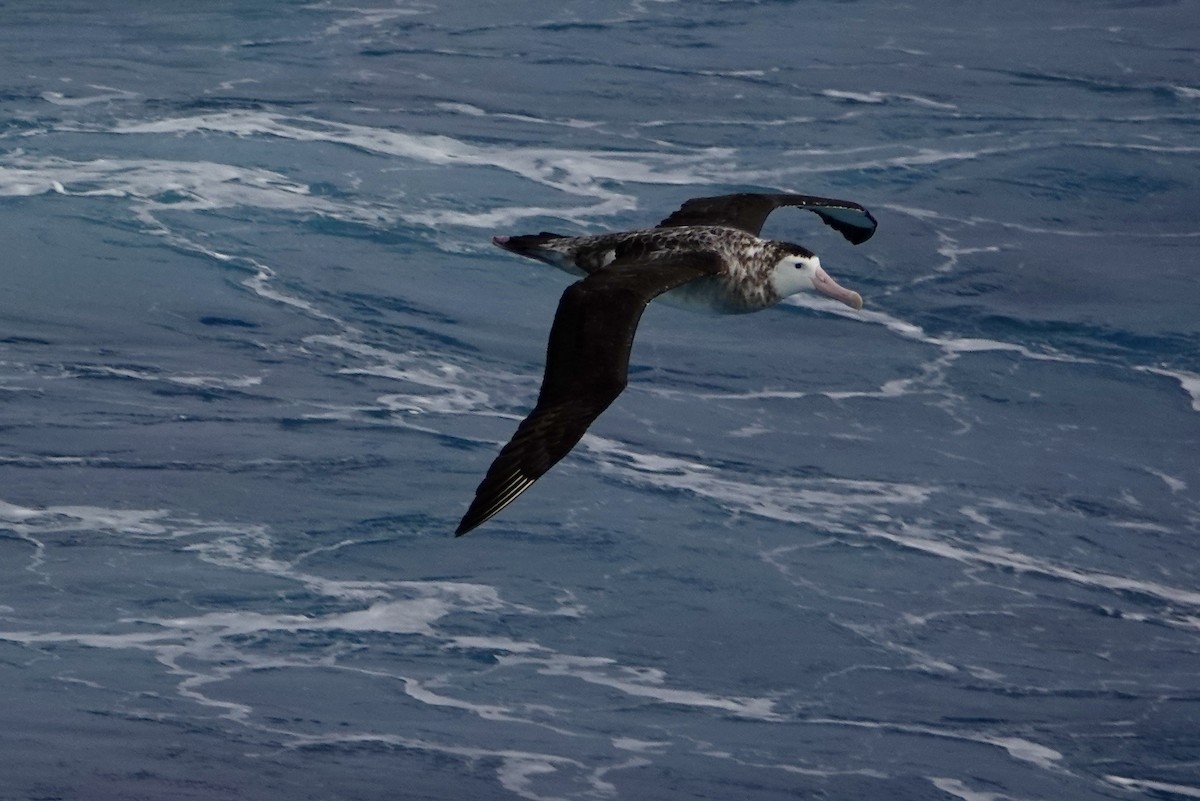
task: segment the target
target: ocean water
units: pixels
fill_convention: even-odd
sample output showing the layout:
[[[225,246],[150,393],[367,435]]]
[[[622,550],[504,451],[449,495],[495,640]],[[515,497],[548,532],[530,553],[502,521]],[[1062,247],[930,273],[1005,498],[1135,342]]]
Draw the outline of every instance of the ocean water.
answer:
[[[955,799],[985,801],[1200,799],[1200,30],[1193,2],[1092,2],[448,2],[39,3],[0,2],[0,800],[15,799]],[[651,306],[634,349],[629,388],[569,457],[501,515],[464,539],[450,536],[490,461],[535,399],[551,316],[568,277],[490,246],[493,233],[599,232],[653,224],[690,197],[749,189],[799,191],[860,201],[881,221],[876,237],[854,248],[805,212],[778,211],[766,232],[816,249],[829,273],[867,300],[861,313],[814,299],[732,318]]]

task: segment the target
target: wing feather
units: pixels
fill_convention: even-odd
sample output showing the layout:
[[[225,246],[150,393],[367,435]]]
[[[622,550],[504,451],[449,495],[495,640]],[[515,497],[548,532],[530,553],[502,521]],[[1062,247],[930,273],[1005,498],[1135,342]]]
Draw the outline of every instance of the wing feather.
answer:
[[[775,209],[785,206],[804,208],[817,214],[825,223],[839,232],[853,244],[860,244],[870,238],[876,230],[877,222],[868,210],[854,202],[829,198],[786,193],[769,194],[739,193],[719,196],[696,198],[687,201],[675,212],[662,221],[658,227],[671,227],[701,225],[722,225],[738,228],[756,236],[760,234],[765,220]]]
[[[523,493],[576,445],[592,422],[620,395],[627,383],[628,365],[634,336],[645,306],[658,295],[701,277],[718,273],[721,261],[714,253],[700,252],[617,261],[567,288],[560,301],[549,336],[544,378],[535,408],[520,424],[510,442],[503,447],[486,474],[456,532],[459,537],[494,516]]]

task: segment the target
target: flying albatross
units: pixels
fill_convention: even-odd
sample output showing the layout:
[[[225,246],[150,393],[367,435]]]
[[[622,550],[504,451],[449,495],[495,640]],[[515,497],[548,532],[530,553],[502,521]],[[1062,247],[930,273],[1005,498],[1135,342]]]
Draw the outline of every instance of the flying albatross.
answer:
[[[745,313],[773,306],[786,296],[806,291],[820,293],[860,310],[861,295],[840,286],[822,269],[818,256],[800,245],[759,238],[764,221],[773,210],[787,206],[808,209],[855,245],[872,237],[878,223],[866,209],[853,202],[805,195],[742,193],[689,200],[653,229],[585,236],[566,236],[545,232],[533,235],[492,237],[495,245],[584,278],[564,290],[550,330],[543,381],[537,403],[493,462],[455,533],[460,537],[494,516],[524,492],[577,444],[588,427],[625,389],[632,342],[643,310],[656,297],[723,313]]]

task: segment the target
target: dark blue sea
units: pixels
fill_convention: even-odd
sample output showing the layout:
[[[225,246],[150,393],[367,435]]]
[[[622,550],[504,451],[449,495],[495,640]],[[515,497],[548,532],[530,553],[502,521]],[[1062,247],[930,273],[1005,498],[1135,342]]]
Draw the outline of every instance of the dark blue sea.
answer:
[[[0,1],[0,799],[7,801],[729,800],[928,801],[1174,801],[1200,798],[1200,24],[1194,1],[1035,0],[945,2],[728,0],[87,2]],[[550,321],[569,276],[492,247],[493,234],[597,232],[651,226],[691,197],[747,190],[800,192],[859,201],[880,220],[877,236],[855,248],[804,210],[777,211],[764,234],[809,246],[838,281],[865,296],[862,312],[812,297],[746,316],[713,316],[654,303],[643,317],[627,390],[568,457],[506,511],[465,538],[451,536],[482,475],[537,396]]]

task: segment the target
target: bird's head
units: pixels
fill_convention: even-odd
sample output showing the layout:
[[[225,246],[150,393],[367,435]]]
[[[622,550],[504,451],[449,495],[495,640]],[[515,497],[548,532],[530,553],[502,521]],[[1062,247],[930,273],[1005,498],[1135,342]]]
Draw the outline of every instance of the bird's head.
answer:
[[[806,291],[817,293],[841,302],[857,310],[861,309],[863,305],[862,297],[856,292],[844,288],[838,284],[824,271],[817,256],[803,247],[789,243],[776,243],[780,249],[780,256],[773,269],[771,279],[774,289],[781,298]]]

